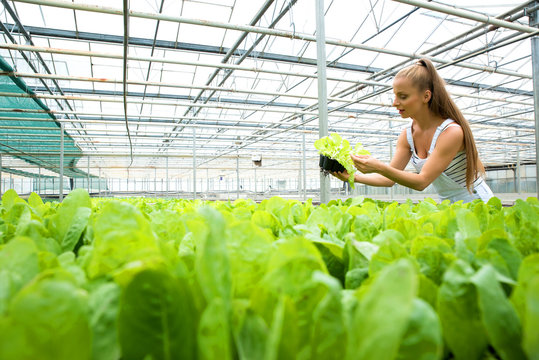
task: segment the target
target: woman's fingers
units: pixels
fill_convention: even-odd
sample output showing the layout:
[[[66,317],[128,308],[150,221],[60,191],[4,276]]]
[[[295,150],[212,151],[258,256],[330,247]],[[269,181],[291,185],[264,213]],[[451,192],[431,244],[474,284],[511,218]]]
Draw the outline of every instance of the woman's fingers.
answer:
[[[363,173],[369,173],[375,171],[372,167],[372,161],[370,160],[376,160],[369,155],[351,155],[351,157],[357,170],[358,170]]]
[[[342,172],[330,172],[332,175],[339,179],[343,181],[347,181],[349,176],[346,170]]]

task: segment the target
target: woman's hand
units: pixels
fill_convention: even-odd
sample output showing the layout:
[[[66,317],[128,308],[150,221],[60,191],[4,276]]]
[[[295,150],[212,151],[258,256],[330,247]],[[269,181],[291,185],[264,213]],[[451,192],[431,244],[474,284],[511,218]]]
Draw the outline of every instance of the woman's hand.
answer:
[[[354,165],[360,172],[365,174],[372,173],[376,173],[380,171],[383,167],[383,163],[371,156],[367,155],[350,155],[354,163]]]
[[[341,172],[330,172],[332,175],[339,179],[343,181],[348,181],[348,180],[350,176],[346,170],[345,170]]]

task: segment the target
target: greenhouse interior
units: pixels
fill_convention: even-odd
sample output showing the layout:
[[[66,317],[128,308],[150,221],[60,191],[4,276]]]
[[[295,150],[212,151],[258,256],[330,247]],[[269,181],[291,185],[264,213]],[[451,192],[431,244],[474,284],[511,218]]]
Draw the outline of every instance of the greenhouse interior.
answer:
[[[2,79],[1,192],[11,189],[25,195],[35,192],[47,198],[60,199],[75,188],[83,187],[94,196],[146,196],[231,200],[239,198],[265,199],[275,195],[303,200],[363,195],[375,198],[400,200],[435,197],[432,187],[420,192],[397,184],[389,189],[359,184],[352,188],[336,178],[320,172],[316,139],[336,132],[353,144],[360,143],[382,162],[390,161],[400,132],[410,123],[393,108],[392,80],[396,72],[424,56],[434,62],[452,97],[470,123],[492,192],[509,202],[537,194],[534,81],[535,2],[501,0],[469,6],[465,1],[440,2],[414,1],[326,1],[323,20],[325,45],[318,49],[315,6],[307,1],[269,1],[223,0],[215,1],[132,1],[125,17],[122,1],[108,1],[105,6],[100,1],[2,1]],[[326,59],[319,64],[320,50]],[[324,66],[322,81],[319,66]]]
[[[539,104],[539,0],[0,0],[0,287],[0,360],[539,360]]]

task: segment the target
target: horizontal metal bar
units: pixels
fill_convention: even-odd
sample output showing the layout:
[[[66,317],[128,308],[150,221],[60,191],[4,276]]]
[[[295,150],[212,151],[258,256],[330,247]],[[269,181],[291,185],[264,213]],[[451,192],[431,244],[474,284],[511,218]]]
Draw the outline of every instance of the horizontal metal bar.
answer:
[[[278,92],[268,92],[252,90],[228,88],[216,86],[206,86],[181,84],[162,82],[127,80],[127,85],[140,85],[188,89],[194,89],[216,91],[237,93],[246,94],[252,94],[276,97],[283,97],[316,100],[316,96],[303,95]],[[9,72],[1,71],[0,76],[8,76],[28,78],[51,79],[60,80],[93,82],[98,83],[119,84],[123,84],[123,80],[103,78],[99,78],[76,76],[52,74],[25,73],[17,72]],[[329,97],[328,100],[339,102],[349,102],[349,99]]]
[[[126,146],[127,142],[123,144],[116,142],[110,143],[112,145],[101,145],[104,144],[110,144],[98,139],[122,139],[127,141],[126,135],[104,134],[93,134],[92,137],[95,140],[91,141],[84,140],[80,142],[81,145],[87,143],[97,147],[115,147]],[[489,140],[477,137],[475,139],[477,143],[485,144],[506,145],[517,145],[525,147],[534,145],[534,141],[526,142],[520,142],[496,140]],[[290,138],[264,138],[263,135],[257,135],[262,138],[258,141],[261,142],[266,141],[273,144],[294,144],[299,145],[302,141],[295,141]],[[162,140],[167,138],[155,135],[132,135],[132,138],[148,140],[149,139],[156,140],[159,142],[153,143],[145,142],[144,145],[151,146],[158,146]],[[197,137],[197,140],[204,141],[229,143],[232,146],[236,140],[236,136],[232,136],[228,139],[224,139],[211,137]],[[254,147],[255,144],[246,144],[245,147],[251,149],[258,149],[256,150],[267,148],[267,146]],[[397,138],[397,135],[390,135],[380,134],[382,135],[375,135],[380,138]],[[193,137],[187,136],[183,136],[176,139],[179,140],[191,141]],[[75,139],[85,139],[89,136],[79,135],[71,135]],[[40,135],[39,136],[56,138],[60,136],[55,134],[47,135]],[[363,144],[368,147],[370,146],[367,141],[363,141]],[[216,148],[216,150],[224,150],[221,148]],[[280,146],[279,151],[284,150]],[[4,141],[9,141],[9,139],[4,139]],[[275,152],[277,150],[273,149],[271,151]],[[163,135],[162,133],[157,135]],[[371,136],[373,135],[365,134]]]
[[[483,23],[487,25],[495,25],[495,26],[509,29],[525,33],[538,34],[538,29],[525,25],[521,25],[516,23],[503,20],[493,17],[468,10],[461,8],[448,6],[443,4],[418,0],[393,0],[393,1],[410,5],[443,13]]]
[[[261,112],[278,113],[300,115],[317,115],[318,113],[314,111],[290,110],[279,109],[271,108],[271,104],[266,105],[262,104],[258,108],[246,106],[242,107],[238,106],[223,106],[222,103],[211,104],[176,102],[146,101],[128,100],[128,104],[144,104],[170,106],[181,107],[179,106],[204,108],[224,110],[231,110]],[[63,99],[77,101],[92,101],[114,103],[123,103],[123,101],[119,99],[106,99],[95,97],[88,97],[61,95],[37,94],[33,95],[27,94],[3,92],[0,92],[0,96],[11,97],[33,98],[48,99]],[[349,109],[350,111],[336,111],[329,115],[332,116],[349,116],[351,111],[361,111],[360,109]],[[390,106],[386,104],[375,102],[362,102],[363,105],[384,106]],[[192,119],[201,119],[197,117],[192,117]],[[282,103],[278,107],[284,107]],[[110,96],[118,96],[116,95],[107,95]]]
[[[506,98],[495,97],[483,96],[471,94],[460,93],[454,92],[450,92],[450,94],[454,97],[462,97],[475,99],[491,101],[507,103],[508,104],[515,104],[533,107],[534,106],[533,102],[522,101],[506,99]]]
[[[129,167],[129,170],[144,170],[152,169],[164,170],[168,168],[165,166],[137,166],[133,165]],[[256,171],[260,171],[291,170],[297,170],[297,166],[296,168],[292,167],[258,167]],[[217,168],[213,167],[197,167],[197,170],[206,170],[204,169],[213,170],[236,170],[236,166],[232,167],[221,167]],[[168,167],[171,170],[193,170],[192,166],[176,166],[172,167],[172,165]],[[118,166],[101,166],[99,167],[101,170],[110,169],[120,169],[124,170],[128,167]],[[14,169],[35,169],[35,167],[25,166],[13,166]],[[244,167],[240,166],[239,169],[249,171],[254,170],[254,167]],[[77,169],[82,170],[82,167],[67,167],[66,165],[65,169]],[[309,171],[319,171],[319,168],[312,167],[307,169]],[[51,169],[59,169],[59,167],[51,167]],[[171,174],[173,178],[175,174]],[[106,177],[109,179],[111,177]],[[35,174],[36,176],[39,174]],[[130,177],[130,181],[132,180]]]
[[[264,131],[274,129],[275,131],[284,129],[283,127],[277,128],[266,128],[266,126],[273,125],[290,125],[290,123],[275,123],[251,120],[238,122],[239,121],[219,121],[219,123],[213,123],[199,119],[196,124],[191,123],[186,127],[194,127],[196,128],[205,126],[209,127],[218,128],[224,126],[228,126],[237,129],[252,127],[259,131]],[[388,130],[384,129],[374,130],[358,130],[355,128],[348,128],[344,127],[330,126],[331,132],[336,132],[342,135],[351,136],[356,136],[364,134],[376,135]],[[94,123],[99,124],[112,124],[116,125],[122,120],[117,117],[113,118],[102,117],[103,119],[98,116],[92,117],[82,116],[80,122],[83,124],[90,124]],[[178,126],[173,122],[153,121],[147,122],[137,119],[129,118],[130,123],[134,125],[139,125],[154,126],[158,127],[163,126]],[[14,117],[0,116],[0,120],[29,121],[38,123],[41,122],[49,122],[45,119],[40,119],[29,117]],[[291,129],[290,132],[307,133],[316,133],[317,129],[313,127],[309,127],[305,129]],[[380,119],[370,118],[361,118],[361,120],[373,121],[377,121]],[[394,122],[408,123],[408,121],[403,119],[398,119]],[[72,120],[64,119],[60,119],[60,122],[70,123]],[[393,131],[388,131],[397,136],[398,134]],[[260,126],[255,127],[251,124],[260,124]],[[508,127],[508,130],[516,130],[512,127]],[[523,132],[528,129],[523,128]],[[518,130],[522,129],[519,126]]]
[[[290,125],[290,123],[285,124],[281,123],[248,120],[244,121],[240,119],[233,121],[224,122],[219,119],[214,119],[206,117],[202,120],[199,118],[186,118],[196,120],[197,123],[184,124],[186,127],[203,128],[222,128],[234,130],[248,130],[279,131],[283,129],[282,125]],[[331,132],[336,132],[344,136],[372,135],[377,135],[385,129],[367,131],[363,130],[353,130],[356,128],[330,126]],[[535,130],[533,126],[525,127],[518,125],[513,126],[507,125],[493,125],[470,123],[471,127],[498,130],[503,130],[512,131],[516,130],[533,133]],[[162,127],[174,127],[178,125],[175,121],[168,122],[162,121],[145,121],[137,119],[134,117],[129,117],[130,124],[135,125]],[[118,114],[115,119],[99,119],[97,115],[95,119],[89,120],[85,119],[84,116],[77,120],[77,124],[96,124],[119,125],[122,120]],[[47,119],[27,117],[10,117],[0,116],[0,120],[26,121],[33,122],[51,122]],[[409,120],[397,118],[393,119],[355,117],[355,120],[387,121],[409,123]],[[313,126],[308,128],[293,128],[288,132],[312,134],[317,134],[318,130]],[[72,119],[58,119],[58,121],[70,124]],[[484,116],[484,114],[472,113],[477,116]],[[259,126],[249,125],[247,123],[260,124]],[[215,123],[208,124],[212,119]],[[267,127],[274,124],[277,127]],[[57,130],[52,128],[46,128],[52,130]],[[143,118],[146,116],[139,116]],[[520,121],[521,119],[514,119]]]
[[[128,140],[125,129],[121,130],[117,130],[107,129],[108,130],[86,128],[85,131],[90,134],[92,139],[87,141],[89,143],[97,143],[100,142],[94,139],[107,138],[116,138]],[[227,142],[234,143],[237,139],[237,135],[232,135],[220,133],[203,134],[212,136],[197,136],[197,140],[217,142]],[[143,139],[148,138],[157,139],[168,139],[165,137],[168,133],[161,131],[157,131],[137,130],[136,134],[132,134],[131,138],[137,139],[138,138]],[[0,126],[0,129],[34,130],[43,131],[50,130],[50,128],[43,127],[5,126]],[[261,139],[270,142],[287,144],[293,142],[287,138],[281,138],[273,137],[270,139]],[[75,139],[88,139],[90,135],[70,135]],[[246,134],[245,137],[254,138],[264,138],[265,135]],[[176,140],[187,139],[192,140],[192,137],[177,137]],[[44,136],[46,134],[34,134],[34,137]],[[60,134],[49,134],[53,137],[60,137]],[[9,137],[8,139],[4,139],[4,141],[10,141]],[[229,138],[221,138],[225,136]],[[68,130],[75,130],[73,129],[65,129]]]
[[[2,96],[29,97],[33,97],[49,99],[60,99],[78,101],[87,101],[122,102],[122,100],[96,98],[94,97],[82,97],[62,95],[57,95],[43,94],[34,96],[24,93],[23,94],[9,93],[4,92]],[[449,92],[454,96],[502,102],[506,103],[533,106],[533,103],[521,101],[511,100],[503,98],[489,97],[470,94]],[[385,83],[370,81],[355,80],[349,82],[354,83],[391,88],[393,85]],[[137,101],[131,100],[127,103],[137,103],[146,104],[167,105],[180,106],[183,104],[162,102],[142,101]],[[202,108],[212,108],[217,106],[212,104],[184,103],[186,106],[190,106]],[[239,108],[243,110],[247,109],[253,111],[286,112],[282,110],[267,109],[267,110],[247,108]],[[289,111],[286,113],[306,114],[310,114],[314,115],[318,112],[293,112]],[[236,109],[233,107],[225,107],[219,104],[218,108],[229,109]],[[362,104],[367,104],[372,105],[375,103],[366,102],[362,102]],[[4,47],[4,45],[0,43],[0,48]],[[343,80],[335,80],[339,82]],[[316,74],[311,77],[316,77]]]
[[[81,116],[95,116],[117,118],[123,116],[118,114],[95,113],[83,112],[77,112],[57,110],[52,110],[48,111],[36,109],[22,109],[0,108],[0,112],[11,113],[48,113],[58,115],[68,115],[76,113]],[[176,126],[181,123],[179,121],[184,119],[189,120],[199,120],[202,118],[190,117],[161,116],[146,114],[136,114],[134,115],[129,115],[128,118],[137,120],[141,118],[171,120],[176,122]],[[279,123],[269,122],[246,120],[238,119],[237,121],[253,122],[270,125],[294,125],[292,121],[284,123],[280,122]],[[396,119],[397,122],[405,122],[405,120]],[[70,119],[64,119],[64,121],[74,122]],[[391,115],[388,113],[384,113],[384,115]],[[216,121],[221,121],[221,119],[216,119]],[[351,114],[347,114],[348,117]],[[183,126],[188,124],[182,124]]]
[[[0,112],[33,113],[39,113],[62,114],[76,114],[80,116],[101,116],[120,117],[124,115],[117,114],[87,113],[88,112],[53,110],[48,111],[37,109],[22,109],[0,108]],[[506,115],[488,114],[472,112],[462,112],[464,115],[486,117],[494,119],[499,118],[510,119],[520,121],[535,121],[531,118],[512,116],[514,115]],[[177,121],[183,119],[191,119],[196,120],[201,118],[193,117],[175,117],[173,116],[169,117],[146,114],[137,114],[135,115],[129,115],[130,118],[139,118],[172,119]],[[392,107],[389,103],[377,103],[377,106],[384,107]],[[520,114],[533,112],[533,108],[520,112]],[[398,117],[395,119],[391,118],[391,120],[399,121]],[[389,116],[387,119],[379,119],[382,120],[390,120]],[[78,122],[71,119],[70,122]],[[287,124],[291,124],[289,121]]]
[[[238,71],[242,71],[299,77],[306,78],[316,78],[317,74],[313,74],[285,71],[281,71],[259,68],[231,64],[215,63],[193,62],[168,59],[155,56],[147,57],[129,55],[127,59],[131,61],[136,61],[182,65],[224,69],[229,69]],[[10,44],[0,44],[0,49],[4,49],[22,51],[30,51],[38,53],[45,53],[92,57],[123,60],[123,55],[110,53],[88,51],[54,48],[28,45]],[[377,86],[381,84],[386,86],[386,84],[379,82],[363,80],[356,80],[348,78],[328,76],[327,80],[334,81]]]
[[[192,159],[192,152],[180,154],[176,153],[166,153],[160,152],[158,153],[147,153],[135,154],[135,161],[138,158],[175,158]],[[122,153],[118,152],[110,153],[94,153],[88,152],[83,154],[80,161],[84,162],[86,161],[85,157],[90,157],[92,160],[100,157],[107,158],[115,158],[124,159],[130,156],[129,152]],[[34,152],[24,153],[24,154],[37,156],[50,157],[58,157],[61,152]],[[282,156],[271,155],[275,152],[268,152],[268,154],[263,154],[263,159],[278,160],[283,160]],[[294,153],[292,152],[288,153],[286,159],[295,159],[300,160],[302,159],[300,151]],[[243,153],[239,152],[240,159],[251,159],[252,154],[247,152]],[[222,158],[227,159],[234,160],[238,157],[235,153],[234,155],[223,155]],[[199,157],[204,158],[208,157],[210,158],[214,156],[214,154],[204,154],[202,151]],[[318,158],[318,155],[314,156],[308,156],[308,159],[313,159]],[[65,156],[72,156],[72,154],[66,151]],[[197,150],[197,159],[199,154]]]

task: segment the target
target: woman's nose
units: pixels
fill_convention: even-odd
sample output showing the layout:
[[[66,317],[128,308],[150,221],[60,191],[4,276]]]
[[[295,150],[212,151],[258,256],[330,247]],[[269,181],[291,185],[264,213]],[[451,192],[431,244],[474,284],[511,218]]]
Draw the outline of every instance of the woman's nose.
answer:
[[[393,101],[393,104],[392,104],[395,108],[397,105],[397,98],[395,97]]]

